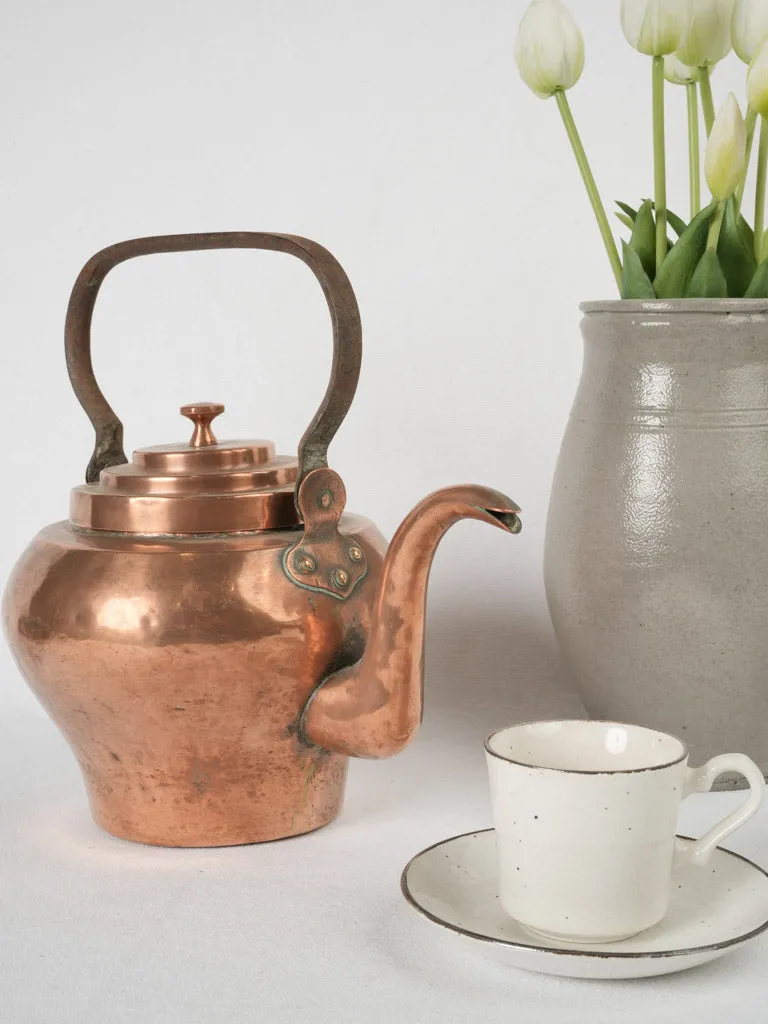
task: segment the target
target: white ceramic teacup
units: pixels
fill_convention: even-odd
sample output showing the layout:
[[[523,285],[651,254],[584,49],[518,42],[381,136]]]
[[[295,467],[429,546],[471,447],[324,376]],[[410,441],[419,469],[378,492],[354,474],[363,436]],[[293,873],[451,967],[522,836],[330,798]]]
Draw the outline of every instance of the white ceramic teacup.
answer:
[[[568,720],[522,724],[495,732],[485,741],[499,864],[499,897],[504,910],[526,928],[555,939],[595,943],[616,941],[649,928],[665,917],[671,893],[673,861],[677,855],[704,866],[718,843],[756,813],[764,795],[765,783],[760,769],[744,754],[721,754],[699,768],[688,768],[688,752],[681,739],[632,724]],[[680,802],[691,793],[708,791],[723,772],[743,774],[750,788],[746,801],[699,840],[687,843],[675,837]]]

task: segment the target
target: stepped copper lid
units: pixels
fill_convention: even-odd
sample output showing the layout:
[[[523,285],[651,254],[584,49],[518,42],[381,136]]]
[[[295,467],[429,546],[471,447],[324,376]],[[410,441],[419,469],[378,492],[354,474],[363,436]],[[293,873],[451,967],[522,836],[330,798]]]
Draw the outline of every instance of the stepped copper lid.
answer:
[[[137,449],[131,462],[108,467],[100,472],[98,482],[75,487],[71,493],[70,520],[74,526],[90,530],[142,534],[200,534],[241,532],[298,526],[299,520],[293,496],[298,472],[296,457],[276,456],[274,443],[266,440],[217,441],[210,424],[225,408],[219,403],[197,403],[184,406],[180,412],[193,421],[194,429],[190,442]]]

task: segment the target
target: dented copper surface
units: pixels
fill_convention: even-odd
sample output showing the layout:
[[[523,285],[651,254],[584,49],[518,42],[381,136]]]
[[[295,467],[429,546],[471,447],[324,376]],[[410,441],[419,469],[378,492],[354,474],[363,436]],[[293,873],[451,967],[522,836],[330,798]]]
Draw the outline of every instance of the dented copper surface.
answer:
[[[288,235],[226,233],[138,239],[110,247],[89,260],[75,284],[67,316],[66,349],[71,381],[97,435],[86,483],[72,490],[70,519],[40,532],[15,567],[6,591],[2,616],[10,645],[29,684],[67,739],[79,760],[95,820],[115,835],[141,842],[174,846],[211,846],[266,841],[309,831],[330,822],[341,808],[348,755],[382,757],[400,750],[417,730],[422,714],[424,617],[428,574],[434,550],[447,527],[461,518],[472,518],[518,532],[517,506],[500,493],[472,485],[449,488],[427,497],[404,521],[389,548],[370,521],[345,512],[346,494],[342,479],[327,466],[327,448],[351,404],[361,364],[361,328],[354,292],[337,260],[316,243]],[[294,457],[277,456],[272,441],[218,441],[211,422],[225,410],[219,402],[192,403],[181,410],[194,424],[190,441],[142,449],[129,462],[122,448],[123,427],[92,376],[90,326],[96,296],[107,271],[133,256],[224,247],[265,248],[293,254],[308,264],[324,288],[333,326],[334,354],[329,387]]]

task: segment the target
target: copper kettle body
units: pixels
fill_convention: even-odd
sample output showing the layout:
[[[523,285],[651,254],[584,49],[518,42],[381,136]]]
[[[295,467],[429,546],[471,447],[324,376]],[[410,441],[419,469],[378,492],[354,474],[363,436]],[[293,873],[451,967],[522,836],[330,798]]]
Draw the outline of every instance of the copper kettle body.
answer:
[[[76,753],[96,822],[116,836],[145,843],[174,846],[211,846],[258,842],[304,833],[330,822],[341,808],[348,756],[384,757],[408,744],[421,721],[425,600],[432,555],[446,528],[461,518],[476,518],[514,533],[520,529],[517,506],[498,491],[467,485],[435,492],[414,508],[388,547],[371,521],[345,512],[345,485],[327,465],[327,449],[352,401],[360,369],[361,327],[355,295],[341,266],[321,245],[295,236],[244,232],[151,237],[116,244],[92,257],[76,281],[67,312],[65,339],[70,380],[97,433],[86,482],[72,491],[69,519],[42,530],[24,553],[9,579],[3,606],[5,633],[24,676]],[[334,353],[329,389],[299,446],[298,459],[276,456],[270,441],[216,441],[211,421],[224,407],[202,402],[181,410],[195,423],[190,443],[141,449],[128,461],[122,446],[122,425],[95,382],[90,355],[90,326],[97,293],[108,271],[127,259],[146,254],[219,248],[260,248],[293,254],[312,268],[326,295],[333,325]]]

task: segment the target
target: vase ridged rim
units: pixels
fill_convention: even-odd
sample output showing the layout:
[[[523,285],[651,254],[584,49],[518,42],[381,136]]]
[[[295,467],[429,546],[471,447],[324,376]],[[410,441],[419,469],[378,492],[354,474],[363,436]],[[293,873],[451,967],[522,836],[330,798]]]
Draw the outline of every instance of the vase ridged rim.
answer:
[[[699,313],[720,315],[725,314],[768,314],[768,299],[745,299],[683,299],[661,300],[609,300],[587,301],[579,305],[580,311],[586,314],[602,313],[625,314],[664,314]]]

